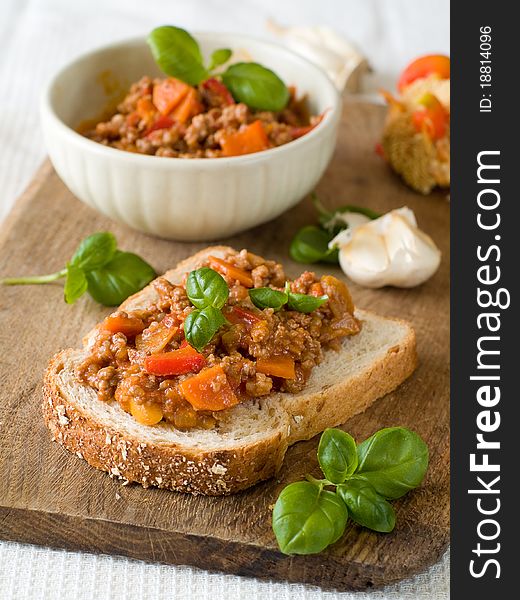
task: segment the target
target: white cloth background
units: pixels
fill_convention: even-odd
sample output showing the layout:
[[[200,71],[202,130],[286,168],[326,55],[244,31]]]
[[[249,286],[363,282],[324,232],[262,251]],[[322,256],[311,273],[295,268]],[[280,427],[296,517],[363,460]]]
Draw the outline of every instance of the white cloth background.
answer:
[[[194,30],[240,31],[268,37],[264,23],[269,16],[284,25],[327,25],[342,33],[365,53],[375,71],[366,81],[366,92],[372,92],[383,86],[393,88],[398,72],[412,58],[422,53],[437,52],[449,53],[449,1],[442,0],[239,0],[0,0],[0,221],[4,218],[16,198],[26,186],[45,155],[38,117],[38,96],[42,85],[59,67],[88,49],[125,37],[145,34],[155,25],[173,23]],[[336,594],[305,586],[262,582],[183,567],[152,565],[120,558],[50,550],[0,541],[0,600],[58,599],[141,600],[170,598],[206,600],[258,598],[295,599],[350,598],[431,600],[449,598],[449,555],[429,571],[401,584],[367,594]]]

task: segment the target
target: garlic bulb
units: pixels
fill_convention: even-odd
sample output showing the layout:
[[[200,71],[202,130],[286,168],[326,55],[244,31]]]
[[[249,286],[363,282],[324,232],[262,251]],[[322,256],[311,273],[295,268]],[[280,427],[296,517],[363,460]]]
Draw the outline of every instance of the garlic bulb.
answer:
[[[368,62],[364,56],[349,42],[330,28],[321,26],[307,27],[283,27],[269,19],[266,26],[276,35],[281,36],[288,47],[316,64],[325,70],[340,92],[347,88],[352,92],[359,92],[360,80],[360,75],[369,70]]]
[[[329,245],[339,247],[339,260],[342,269],[351,280],[367,287],[376,288],[388,285],[405,288],[417,286],[431,277],[439,267],[441,253],[431,238],[419,229],[413,211],[406,206],[388,213],[377,219],[351,226],[333,239]],[[351,218],[350,213],[346,217]]]

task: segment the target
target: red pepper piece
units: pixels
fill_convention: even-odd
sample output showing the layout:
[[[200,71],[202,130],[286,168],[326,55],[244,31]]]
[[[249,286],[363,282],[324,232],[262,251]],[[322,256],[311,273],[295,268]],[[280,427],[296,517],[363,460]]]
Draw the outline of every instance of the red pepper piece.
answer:
[[[159,376],[165,376],[180,375],[192,372],[198,372],[206,363],[205,357],[189,345],[185,346],[170,352],[154,354],[145,358],[145,368],[148,373]]]

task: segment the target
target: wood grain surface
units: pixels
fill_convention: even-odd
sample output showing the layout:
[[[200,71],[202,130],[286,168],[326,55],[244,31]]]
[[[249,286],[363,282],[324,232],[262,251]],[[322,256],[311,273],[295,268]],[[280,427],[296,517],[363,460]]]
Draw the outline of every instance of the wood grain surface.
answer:
[[[449,205],[445,192],[422,197],[407,189],[374,153],[384,114],[382,107],[349,102],[345,108],[335,156],[317,190],[326,205],[360,204],[382,212],[405,205],[413,208],[422,228],[431,235],[444,253],[440,270],[424,286],[409,290],[370,290],[351,285],[357,306],[410,320],[417,331],[420,365],[415,374],[395,391],[343,426],[360,442],[381,427],[403,425],[414,429],[429,443],[430,466],[422,487],[395,502],[398,523],[392,534],[378,534],[350,524],[341,540],[319,556],[287,557],[278,552],[271,528],[271,509],[282,487],[310,472],[317,475],[316,438],[291,447],[278,477],[237,495],[223,498],[196,497],[133,485],[124,486],[53,443],[40,415],[42,374],[50,357],[61,348],[80,345],[82,335],[109,312],[86,296],[70,307],[62,301],[62,285],[0,287],[0,534],[2,538],[58,547],[123,555],[143,560],[189,565],[248,576],[309,583],[340,590],[384,585],[414,575],[438,560],[449,541]],[[0,276],[49,273],[62,268],[81,238],[96,230],[114,231],[121,247],[142,254],[160,273],[205,245],[157,240],[111,222],[77,201],[46,162],[0,231]],[[289,274],[296,275],[303,269],[287,257],[288,241],[300,226],[316,221],[310,199],[306,200],[274,221],[222,242],[283,261]],[[340,273],[336,267],[316,267],[315,271]]]

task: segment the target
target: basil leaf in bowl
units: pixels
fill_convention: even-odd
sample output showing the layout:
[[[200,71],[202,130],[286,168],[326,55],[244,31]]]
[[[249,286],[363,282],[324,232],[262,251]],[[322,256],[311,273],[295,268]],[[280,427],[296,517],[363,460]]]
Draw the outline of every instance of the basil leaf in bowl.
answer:
[[[287,86],[273,71],[257,63],[248,63],[242,62],[231,65],[222,75],[223,82],[230,91],[235,99],[254,109],[279,112],[284,109],[288,102],[290,95]]]

